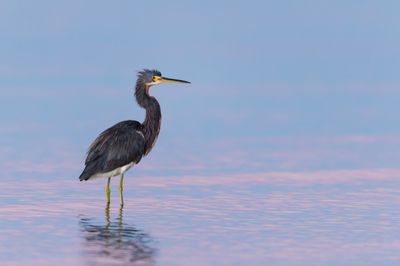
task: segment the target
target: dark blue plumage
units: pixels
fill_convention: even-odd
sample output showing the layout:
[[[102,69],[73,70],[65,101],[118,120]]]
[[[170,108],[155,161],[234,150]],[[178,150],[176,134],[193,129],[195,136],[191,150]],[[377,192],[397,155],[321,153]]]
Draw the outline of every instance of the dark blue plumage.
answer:
[[[138,104],[146,110],[146,115],[145,120],[142,124],[137,121],[125,121],[118,123],[101,133],[91,145],[90,145],[85,162],[85,169],[79,177],[80,181],[86,180],[107,173],[131,163],[135,164],[139,162],[143,156],[148,154],[153,146],[159,133],[161,121],[161,113],[160,106],[156,99],[149,95],[149,90],[152,85],[154,76],[161,77],[161,73],[156,70],[148,70],[139,71],[135,89],[135,97]],[[109,176],[121,174],[122,173],[114,173]]]
[[[102,132],[90,146],[85,163],[86,167],[78,179],[82,180],[87,180],[91,177],[97,174],[110,172],[119,167],[132,163],[137,164],[141,159],[144,154],[146,142],[142,130],[142,125],[137,121],[131,121],[129,120],[121,122]]]
[[[107,195],[107,202],[110,203],[110,179],[112,176],[121,175],[120,186],[121,207],[123,204],[122,189],[123,175],[131,166],[138,163],[142,157],[148,154],[151,150],[159,134],[161,122],[161,113],[160,106],[156,99],[149,95],[150,87],[162,83],[190,83],[186,81],[173,79],[162,77],[160,71],[144,69],[138,73],[138,77],[135,89],[135,97],[138,104],[146,110],[146,116],[143,123],[131,120],[120,122],[104,131],[100,134],[90,146],[87,155],[85,162],[85,168],[79,177],[80,181],[87,180],[98,177],[108,177],[108,181],[106,189]]]

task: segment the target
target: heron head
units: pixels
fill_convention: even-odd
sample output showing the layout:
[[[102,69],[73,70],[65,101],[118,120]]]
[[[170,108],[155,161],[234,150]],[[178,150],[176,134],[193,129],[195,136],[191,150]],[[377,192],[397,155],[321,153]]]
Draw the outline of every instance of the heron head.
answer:
[[[146,85],[150,86],[157,85],[161,83],[191,83],[189,82],[184,80],[174,79],[161,76],[163,75],[157,70],[153,70],[145,69],[141,71],[140,71],[138,75],[139,79],[141,79]]]

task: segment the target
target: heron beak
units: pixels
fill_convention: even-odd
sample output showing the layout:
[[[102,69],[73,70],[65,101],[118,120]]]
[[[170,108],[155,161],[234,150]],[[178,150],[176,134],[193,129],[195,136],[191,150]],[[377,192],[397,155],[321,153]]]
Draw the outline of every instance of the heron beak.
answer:
[[[158,81],[161,83],[183,83],[190,84],[190,82],[183,80],[168,78],[164,77],[160,77],[162,78]]]

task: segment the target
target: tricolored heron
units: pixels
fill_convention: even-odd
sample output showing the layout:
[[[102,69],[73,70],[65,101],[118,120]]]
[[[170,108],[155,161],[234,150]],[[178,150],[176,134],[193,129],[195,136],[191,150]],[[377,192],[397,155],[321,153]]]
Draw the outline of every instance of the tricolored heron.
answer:
[[[161,112],[159,103],[155,98],[149,95],[149,91],[152,86],[163,83],[191,83],[187,81],[163,77],[159,71],[144,69],[138,73],[138,76],[135,89],[135,95],[137,103],[146,110],[146,115],[143,123],[136,121],[129,120],[120,122],[102,132],[89,147],[85,164],[85,168],[79,178],[81,181],[104,177],[108,178],[106,189],[107,205],[110,203],[110,183],[111,177],[121,175],[119,186],[120,198],[120,205],[123,206],[123,183],[124,173],[131,167],[139,162],[143,156],[147,155],[151,150],[159,134],[161,122]]]

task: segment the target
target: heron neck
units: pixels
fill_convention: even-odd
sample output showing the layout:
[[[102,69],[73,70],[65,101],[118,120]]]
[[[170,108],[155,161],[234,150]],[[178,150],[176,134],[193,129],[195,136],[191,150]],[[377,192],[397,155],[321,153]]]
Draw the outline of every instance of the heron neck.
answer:
[[[159,134],[161,123],[161,111],[160,106],[157,100],[153,97],[149,95],[149,86],[143,85],[138,84],[135,93],[136,99],[139,105],[146,110],[146,114],[144,122],[142,123],[143,127],[143,133],[146,140],[145,154],[148,154],[152,148]]]

